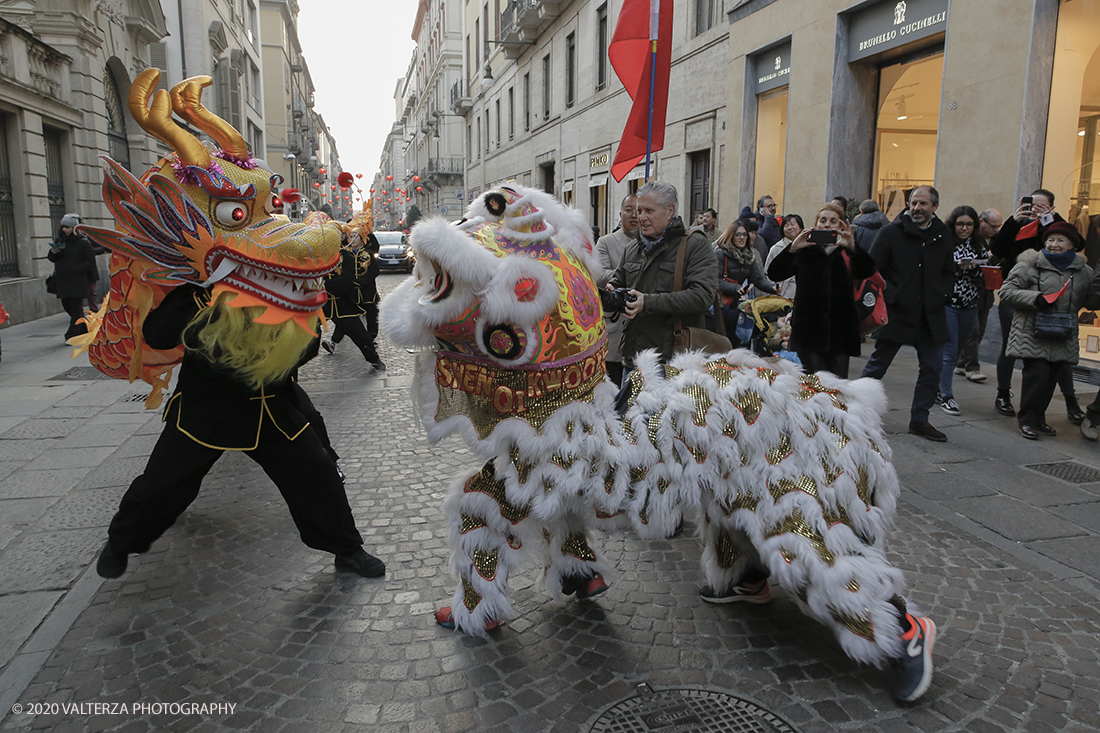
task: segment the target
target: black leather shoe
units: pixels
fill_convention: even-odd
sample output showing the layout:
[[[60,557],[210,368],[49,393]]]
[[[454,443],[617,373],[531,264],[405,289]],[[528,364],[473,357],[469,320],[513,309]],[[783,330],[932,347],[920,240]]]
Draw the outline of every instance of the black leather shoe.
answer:
[[[386,371],[386,365],[380,360],[371,363],[374,370],[378,372],[382,372]]]
[[[1048,436],[1056,436],[1058,431],[1045,423],[1040,425],[1036,428],[1037,432],[1041,435]]]
[[[1067,417],[1070,422],[1075,425],[1080,425],[1083,423],[1085,416],[1084,412],[1078,407],[1069,407],[1067,410]]]
[[[947,435],[938,430],[928,422],[919,422],[911,421],[909,425],[908,433],[923,437],[934,442],[947,442]]]
[[[108,541],[104,546],[98,558],[96,569],[99,576],[108,579],[112,579],[120,577],[127,570],[128,560],[127,553],[119,552],[114,549]]]
[[[1021,425],[1019,429],[1023,437],[1030,440],[1038,440],[1039,436],[1039,433],[1037,429],[1031,426],[1025,425]]]
[[[999,414],[1010,417],[1016,416],[1016,412],[1009,397],[1002,397],[998,396],[995,401],[995,409]]]
[[[337,569],[351,570],[362,577],[370,578],[383,576],[386,570],[385,565],[381,560],[367,553],[361,548],[352,553],[346,554],[336,554],[335,559],[335,565]]]

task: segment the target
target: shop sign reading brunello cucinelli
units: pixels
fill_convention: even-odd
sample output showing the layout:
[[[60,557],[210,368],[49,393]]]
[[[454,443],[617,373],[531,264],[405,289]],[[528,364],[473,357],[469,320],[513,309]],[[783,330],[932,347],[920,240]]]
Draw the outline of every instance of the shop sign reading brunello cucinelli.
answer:
[[[884,0],[852,14],[849,29],[848,61],[852,62],[899,47],[911,42],[946,31],[949,0]]]
[[[781,44],[757,53],[755,59],[756,94],[760,94],[789,84],[791,69],[791,41]]]

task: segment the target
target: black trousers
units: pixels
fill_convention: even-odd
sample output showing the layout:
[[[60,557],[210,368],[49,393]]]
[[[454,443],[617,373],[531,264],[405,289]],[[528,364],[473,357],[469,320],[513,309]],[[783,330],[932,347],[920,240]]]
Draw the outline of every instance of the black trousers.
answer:
[[[830,352],[798,351],[798,356],[805,372],[814,374],[824,371],[830,372],[843,379],[848,379],[850,355]]]
[[[85,324],[77,324],[78,320],[84,317],[84,312],[83,307],[84,297],[78,298],[61,298],[61,304],[63,308],[70,317],[70,324],[64,336],[66,339],[87,333],[87,328]]]
[[[262,424],[258,448],[245,453],[259,464],[276,485],[286,502],[303,541],[308,547],[336,554],[351,553],[362,546],[363,540],[356,528],[344,488],[333,462],[311,425],[291,441],[268,420]],[[144,553],[176,520],[197,497],[202,480],[224,451],[199,444],[178,430],[171,410],[165,428],[153,450],[143,473],[134,480],[123,497],[109,528],[110,543],[118,552]]]
[[[352,316],[336,317],[332,318],[334,329],[332,339],[334,343],[340,343],[345,335],[359,348],[367,362],[373,364],[380,361],[374,341],[359,315]]]
[[[1050,403],[1062,372],[1070,366],[1065,362],[1052,362],[1040,359],[1022,359],[1023,364],[1022,377],[1021,400],[1017,417],[1020,425],[1036,428],[1046,423],[1046,411]]]

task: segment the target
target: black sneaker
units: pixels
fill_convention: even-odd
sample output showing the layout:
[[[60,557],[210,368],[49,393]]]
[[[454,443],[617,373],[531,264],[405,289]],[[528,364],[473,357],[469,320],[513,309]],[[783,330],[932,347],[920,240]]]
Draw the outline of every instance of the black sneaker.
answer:
[[[326,339],[322,339],[320,344],[323,349],[329,354],[333,354],[335,350],[335,344],[331,341]]]
[[[128,553],[120,552],[114,549],[109,540],[104,546],[99,556],[96,568],[97,574],[106,579],[112,579],[120,577],[124,573],[127,568],[128,562]]]
[[[757,589],[751,589],[745,586],[735,586],[721,593],[717,592],[710,586],[705,587],[699,592],[702,600],[709,603],[720,604],[739,602],[762,604],[770,602],[773,598],[773,593],[767,581],[763,581]]]
[[[1067,418],[1073,425],[1080,425],[1083,423],[1085,416],[1084,412],[1077,406],[1067,407]]]
[[[385,564],[379,559],[367,553],[361,548],[352,553],[346,554],[336,554],[335,559],[335,565],[337,569],[351,570],[362,577],[370,578],[383,576],[386,571]]]
[[[925,694],[931,683],[933,672],[932,651],[936,635],[936,626],[930,619],[906,614],[912,627],[907,633],[902,635],[903,649],[902,656],[893,661],[893,665],[897,673],[897,680],[895,694],[898,699],[905,702],[915,701]]]
[[[386,371],[386,366],[381,360],[377,360],[379,361],[371,362],[371,364],[375,371],[382,372]]]
[[[998,396],[995,400],[995,410],[1000,414],[1009,417],[1016,417],[1016,412],[1009,396]]]
[[[947,442],[947,435],[937,429],[927,422],[919,422],[911,421],[909,424],[908,433],[922,437],[934,442]]]

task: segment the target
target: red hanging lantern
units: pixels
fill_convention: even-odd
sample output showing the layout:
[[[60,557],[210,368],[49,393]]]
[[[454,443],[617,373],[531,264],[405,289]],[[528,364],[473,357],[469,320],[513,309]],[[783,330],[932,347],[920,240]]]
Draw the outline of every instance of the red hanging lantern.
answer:
[[[388,175],[384,178],[388,181],[392,181],[393,180],[393,176],[392,175]]]
[[[420,181],[420,177],[418,175],[414,175],[413,178],[414,182],[418,182]]]
[[[319,188],[320,187],[320,183],[318,182],[314,182],[313,184],[315,188]]]
[[[322,168],[319,169],[319,171],[321,175],[325,175],[326,173],[326,169],[322,167]]]
[[[337,178],[337,181],[341,188],[346,189],[353,185],[354,181],[353,175],[349,172],[340,172]]]
[[[417,186],[416,188],[417,192],[422,192],[422,188],[421,186]]]
[[[331,190],[335,190],[336,188],[336,186],[335,185],[331,185],[330,188]]]
[[[355,173],[355,178],[360,179],[364,176],[362,175],[364,174],[358,173],[356,175]]]
[[[374,188],[370,188],[369,191],[371,194],[375,193],[375,189]]]

